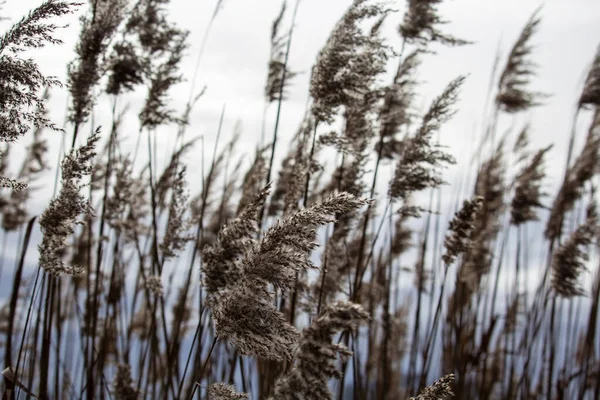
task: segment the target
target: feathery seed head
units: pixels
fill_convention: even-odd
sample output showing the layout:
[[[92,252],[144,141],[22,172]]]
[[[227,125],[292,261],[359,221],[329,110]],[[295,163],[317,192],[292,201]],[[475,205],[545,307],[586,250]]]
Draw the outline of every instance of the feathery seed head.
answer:
[[[442,258],[447,267],[451,265],[457,257],[467,251],[470,247],[471,233],[474,227],[474,221],[483,203],[483,198],[478,196],[473,199],[464,201],[463,206],[455,215],[449,225],[449,232],[446,237],[444,244],[446,251]]]
[[[57,197],[51,200],[50,204],[42,214],[39,221],[40,226],[43,236],[42,242],[39,246],[39,265],[48,272],[58,276],[63,273],[73,274],[77,275],[82,272],[77,266],[66,266],[61,259],[61,254],[67,246],[69,237],[74,233],[74,224],[82,224],[77,219],[78,215],[92,213],[91,207],[80,192],[84,185],[81,181],[84,177],[90,175],[92,171],[92,165],[96,143],[100,138],[98,129],[95,134],[89,137],[85,145],[70,152],[62,162],[62,187]]]
[[[247,399],[248,395],[245,393],[240,393],[236,392],[235,387],[231,385],[227,385],[222,383],[213,383],[208,388],[208,398],[212,400],[238,400]]]
[[[363,20],[381,17],[389,12],[380,3],[372,4],[367,4],[367,0],[355,0],[335,27],[323,49],[320,51],[317,62],[312,71],[310,87],[310,93],[314,101],[312,112],[317,122],[332,122],[340,106],[347,106],[367,93],[371,88],[377,76],[385,70],[385,66],[389,51],[377,34],[367,34],[358,26]]]
[[[592,243],[593,240],[598,237],[599,228],[597,216],[592,208],[585,223],[580,226],[572,233],[568,239],[554,254],[552,264],[552,276],[551,285],[555,293],[559,296],[567,298],[584,295],[584,292],[578,281],[580,274],[587,269],[585,263],[589,258],[588,254],[582,248]]]
[[[539,9],[534,12],[523,29],[518,39],[513,46],[509,55],[505,66],[498,83],[498,93],[496,97],[496,102],[499,108],[508,113],[515,113],[527,110],[540,104],[539,99],[547,95],[537,92],[530,92],[526,86],[529,82],[531,77],[535,75],[534,67],[536,66],[529,58],[533,50],[530,40],[536,32],[542,19],[538,15]]]
[[[352,354],[345,346],[332,343],[334,335],[338,332],[354,328],[360,323],[369,319],[368,313],[358,304],[340,301],[333,304],[325,309],[321,315],[307,328],[303,331],[298,351],[295,357],[297,361],[289,373],[278,381],[275,388],[274,398],[287,400],[306,399],[323,399],[327,400],[333,398],[328,386],[329,380],[333,378],[340,378],[341,374],[336,365],[338,355],[348,356]]]
[[[470,42],[445,34],[439,31],[437,26],[447,23],[439,15],[437,8],[443,0],[408,0],[408,9],[404,16],[404,19],[398,30],[401,36],[409,43],[416,43],[420,45],[427,45],[428,42],[439,42],[444,45],[457,46],[469,44]]]
[[[452,390],[452,383],[455,377],[454,374],[449,374],[444,376],[432,384],[423,389],[421,393],[415,398],[411,396],[411,400],[447,400],[455,396]]]
[[[582,107],[590,105],[596,107],[600,107],[600,47],[599,45],[589,70],[579,102],[579,106]]]
[[[453,81],[447,86],[442,94],[433,101],[429,109],[423,118],[421,125],[415,135],[408,139],[400,158],[397,163],[393,180],[390,185],[390,196],[395,199],[400,198],[404,200],[408,199],[410,193],[425,189],[438,187],[444,183],[440,175],[440,169],[446,164],[455,164],[454,158],[442,150],[442,146],[431,143],[433,134],[440,129],[443,123],[450,119],[454,112],[451,107],[457,100],[459,89],[464,80],[463,76]]]
[[[515,192],[511,206],[511,223],[517,226],[529,221],[539,220],[534,209],[543,207],[540,198],[543,194],[540,190],[541,181],[545,176],[543,161],[544,155],[549,151],[552,145],[538,151],[527,166],[525,166],[517,178]]]

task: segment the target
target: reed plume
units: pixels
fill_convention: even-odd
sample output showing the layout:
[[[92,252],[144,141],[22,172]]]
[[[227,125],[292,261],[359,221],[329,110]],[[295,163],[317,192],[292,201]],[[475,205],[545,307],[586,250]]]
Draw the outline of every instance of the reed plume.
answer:
[[[415,95],[415,88],[417,83],[415,78],[416,70],[420,63],[420,59],[421,51],[417,50],[405,57],[398,67],[393,83],[384,89],[383,102],[379,111],[380,139],[376,146],[375,150],[380,154],[382,159],[392,159],[402,154],[402,150],[405,144],[396,138],[402,127],[409,126],[412,121],[414,116],[411,108]]]
[[[582,272],[588,270],[585,265],[589,258],[588,254],[582,248],[592,243],[593,240],[598,238],[599,228],[597,215],[593,203],[588,210],[588,216],[584,224],[580,225],[569,237],[565,243],[558,249],[553,256],[552,265],[552,272],[551,287],[558,296],[567,298],[584,295],[584,292],[578,280]]]
[[[298,336],[296,329],[287,322],[284,316],[273,304],[273,295],[268,289],[269,284],[285,293],[294,287],[296,273],[313,267],[309,257],[315,247],[316,227],[334,221],[330,216],[351,211],[367,203],[367,200],[354,197],[346,193],[334,193],[328,198],[296,212],[269,228],[260,242],[253,244],[242,259],[242,276],[236,283],[221,293],[220,297],[215,299],[213,310],[217,334],[221,338],[231,340],[241,354],[248,354],[279,361],[291,359]]]
[[[407,43],[415,43],[422,46],[432,42],[438,42],[445,45],[458,46],[471,43],[469,42],[441,32],[437,26],[448,23],[440,17],[437,7],[442,3],[442,0],[408,0],[408,8],[404,16],[402,24],[398,27],[398,31]]]
[[[377,76],[385,70],[385,64],[389,51],[378,36],[365,33],[360,26],[363,21],[372,18],[384,18],[388,11],[380,4],[367,4],[367,0],[355,0],[337,24],[324,47],[319,53],[317,61],[312,71],[310,86],[310,93],[313,99],[312,112],[317,122],[332,122],[335,115],[340,107],[350,104],[353,100],[369,91]]]
[[[124,364],[118,364],[115,379],[113,385],[114,386],[113,393],[116,400],[137,400],[141,395],[135,387],[135,385],[131,375],[131,366]]]
[[[186,243],[194,238],[187,232],[192,224],[190,219],[186,217],[189,196],[187,192],[185,177],[186,168],[182,167],[173,181],[171,189],[172,192],[165,234],[162,243],[160,243],[160,248],[164,259],[172,258],[185,248]]]
[[[179,73],[179,65],[182,59],[184,50],[187,48],[187,38],[189,33],[185,31],[174,30],[171,34],[168,50],[168,54],[167,58],[149,73],[149,83],[147,95],[144,106],[139,115],[141,126],[143,128],[155,128],[160,125],[179,121],[174,115],[174,111],[169,106],[168,90],[174,85],[182,81],[182,77]]]
[[[214,400],[238,400],[247,399],[248,395],[245,393],[238,393],[233,386],[220,383],[213,383],[208,388],[208,398]]]
[[[47,141],[41,138],[43,127],[38,125],[33,132],[33,142],[28,147],[19,172],[16,181],[10,185],[13,189],[8,196],[1,208],[2,212],[2,226],[5,231],[14,231],[24,224],[28,220],[27,203],[33,190],[29,185],[37,179],[42,172],[49,168],[47,163],[46,156],[48,148]],[[42,98],[48,100],[49,96],[47,88]],[[45,116],[46,110],[38,110],[39,114]],[[5,159],[8,154],[8,146],[7,151],[0,157]],[[0,176],[4,175],[4,171],[0,171]],[[28,187],[20,187],[25,184]]]
[[[44,87],[62,86],[61,82],[54,77],[45,76],[40,70],[38,64],[31,59],[24,59],[19,56],[24,51],[41,48],[49,44],[62,44],[61,40],[55,38],[54,32],[60,27],[47,21],[53,18],[64,16],[73,12],[82,4],[52,0],[43,3],[38,7],[31,11],[0,37],[0,106],[0,142],[14,142],[33,127],[43,126],[55,130],[60,130],[44,116],[45,100],[39,92]],[[6,183],[12,181],[2,178],[2,182]]]
[[[533,48],[530,42],[539,27],[542,19],[538,16],[539,8],[532,15],[521,32],[519,37],[513,46],[508,56],[506,64],[498,82],[498,92],[496,98],[496,103],[500,109],[508,113],[515,113],[524,111],[536,106],[540,105],[539,99],[546,96],[542,93],[529,91],[527,86],[530,82],[530,78],[536,74],[535,68],[536,66],[530,59]]]
[[[219,295],[221,291],[235,285],[241,278],[242,271],[240,263],[242,257],[253,243],[253,239],[259,229],[258,224],[259,213],[268,197],[270,186],[267,186],[257,194],[251,202],[229,223],[222,226],[218,235],[218,243],[203,248],[203,260],[204,284],[210,297]]]
[[[344,357],[353,355],[344,345],[332,343],[335,333],[355,328],[360,322],[368,320],[370,316],[359,305],[347,302],[336,302],[325,309],[321,315],[307,328],[303,332],[301,337],[298,351],[295,357],[296,361],[289,373],[279,380],[276,385],[273,399],[291,400],[312,399],[334,399],[327,384],[331,378],[340,378],[341,374],[336,365],[338,354]]]
[[[516,184],[514,196],[511,203],[511,224],[518,226],[529,221],[535,221],[539,219],[535,210],[537,208],[543,208],[540,198],[545,194],[541,192],[541,180],[545,177],[544,164],[544,157],[548,151],[553,147],[549,146],[539,150],[532,158],[528,165],[525,166],[516,178]]]
[[[572,210],[576,203],[583,195],[585,188],[585,184],[589,181],[597,174],[600,163],[600,132],[597,131],[594,120],[591,126],[583,148],[573,164],[567,171],[563,182],[556,197],[555,197],[544,233],[545,237],[552,240],[558,238],[562,234],[563,222],[566,214]]]
[[[268,102],[271,103],[280,100],[280,92],[289,86],[290,81],[298,74],[290,70],[286,63],[286,40],[289,35],[279,35],[280,28],[286,9],[286,1],[283,1],[280,12],[272,24],[271,33],[271,51],[268,66],[268,71],[267,82],[265,88],[265,95]],[[285,93],[281,94],[285,97]]]
[[[589,106],[600,107],[600,45],[596,52],[594,59],[591,64],[586,79],[582,93],[579,100],[579,107]]]
[[[442,146],[431,143],[433,134],[441,129],[442,124],[450,119],[455,111],[451,108],[457,102],[458,91],[465,78],[460,76],[447,86],[442,94],[433,101],[428,111],[423,117],[421,124],[414,136],[409,139],[396,166],[394,177],[391,182],[389,193],[392,198],[407,200],[410,193],[422,190],[429,187],[434,188],[444,183],[440,169],[446,165],[455,163],[454,158],[443,150]]]
[[[61,259],[61,253],[67,247],[69,238],[74,232],[74,225],[82,223],[77,220],[78,215],[92,213],[92,208],[80,192],[85,185],[82,181],[85,177],[90,175],[93,167],[94,151],[96,144],[100,138],[99,129],[95,134],[89,137],[85,145],[72,151],[66,156],[61,165],[62,169],[62,186],[57,197],[52,200],[47,208],[40,217],[39,222],[43,237],[42,242],[39,246],[39,265],[49,273],[58,276],[64,273],[71,275],[77,275],[82,272],[81,266],[73,265],[66,265]]]
[[[452,383],[454,380],[454,374],[449,374],[444,376],[430,385],[423,389],[420,394],[416,398],[411,396],[411,400],[444,400],[451,399],[454,395],[452,388]]]
[[[80,37],[75,49],[77,58],[68,65],[69,86],[72,102],[69,118],[77,127],[86,122],[93,106],[93,88],[98,84],[104,73],[102,62],[110,42],[124,18],[128,0],[101,0],[92,2],[90,14],[81,18],[82,26]]]
[[[458,256],[468,251],[472,245],[471,240],[472,240],[471,233],[475,226],[474,222],[483,203],[483,198],[478,196],[470,200],[465,200],[461,209],[456,213],[454,217],[450,222],[448,228],[449,232],[446,236],[444,243],[447,252],[441,257],[446,266],[450,266]]]

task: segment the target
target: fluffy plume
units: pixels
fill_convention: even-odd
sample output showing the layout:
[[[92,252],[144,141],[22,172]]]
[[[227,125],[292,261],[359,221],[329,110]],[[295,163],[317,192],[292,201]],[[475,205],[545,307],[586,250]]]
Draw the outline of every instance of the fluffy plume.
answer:
[[[236,392],[235,387],[221,383],[213,383],[208,388],[208,399],[215,400],[238,400],[247,399],[248,395],[245,393],[240,393]]]
[[[474,221],[483,202],[483,198],[478,196],[473,199],[464,201],[463,206],[455,215],[449,225],[449,232],[445,238],[444,245],[446,252],[442,258],[447,267],[452,264],[458,256],[466,252],[470,247],[471,233],[474,227]]]
[[[511,205],[511,223],[517,226],[529,221],[539,220],[534,208],[542,208],[543,206],[540,201],[540,197],[544,194],[540,192],[541,181],[545,176],[543,158],[552,146],[549,146],[538,151],[527,166],[525,166],[516,179],[515,193]]]
[[[286,53],[285,51],[287,35],[280,36],[279,30],[286,8],[286,1],[284,1],[280,12],[272,24],[271,37],[271,51],[268,69],[267,83],[265,89],[265,94],[268,102],[273,102],[279,100],[281,88],[283,84],[283,89],[289,85],[289,81],[295,77],[297,73],[290,71],[286,64]]]
[[[346,193],[334,193],[330,197],[307,208],[295,212],[269,229],[260,242],[253,245],[247,252],[242,260],[242,275],[238,282],[216,298],[213,312],[218,336],[231,341],[242,354],[249,354],[275,360],[291,359],[298,336],[296,329],[287,322],[285,317],[273,304],[273,295],[268,289],[270,285],[285,292],[289,291],[295,283],[295,273],[313,267],[309,259],[311,252],[318,245],[314,242],[317,227],[334,221],[330,216],[351,211],[367,203],[367,200],[356,198]]]
[[[284,291],[290,289],[294,283],[295,271],[304,270],[315,267],[308,258],[317,245],[314,241],[316,237],[316,230],[319,226],[336,221],[329,216],[348,213],[370,202],[366,199],[358,198],[348,193],[342,192],[334,192],[327,198],[307,208],[298,211],[276,224],[268,230],[260,243],[245,256],[244,263],[245,274],[250,275],[265,281]]]
[[[390,194],[392,198],[406,200],[411,192],[419,191],[429,187],[437,187],[444,183],[438,170],[446,164],[451,164],[455,162],[453,157],[442,150],[441,146],[431,143],[433,134],[441,129],[441,125],[452,117],[454,111],[450,108],[457,100],[459,89],[464,80],[462,76],[448,85],[442,94],[434,100],[428,111],[423,118],[421,125],[414,137],[410,138],[397,164],[394,177],[390,185]]]
[[[164,293],[163,288],[161,277],[156,275],[151,276],[147,277],[145,284],[146,287],[150,292],[159,297],[163,296]]]
[[[599,45],[589,70],[582,93],[579,100],[579,106],[582,107],[589,105],[598,107],[600,104],[600,47]]]
[[[172,155],[168,165],[164,169],[157,182],[155,192],[158,208],[161,209],[166,207],[167,199],[167,195],[174,185],[175,180],[178,179],[178,170],[183,162],[181,160],[183,155],[193,148],[198,139],[199,138],[195,138],[185,143],[175,152]]]
[[[443,33],[438,30],[438,26],[447,23],[439,15],[437,8],[443,0],[408,0],[408,9],[404,16],[404,20],[398,29],[401,36],[409,43],[417,43],[425,46],[429,42],[439,42],[446,45],[456,46],[468,44],[469,42]]]
[[[452,390],[452,383],[454,380],[454,374],[448,374],[422,390],[420,394],[416,398],[411,396],[411,400],[446,400],[451,398],[455,395]]]
[[[48,168],[46,157],[46,153],[48,149],[47,141],[41,138],[43,127],[40,126],[33,130],[33,142],[28,148],[21,167],[18,177],[19,182],[12,186],[13,188],[6,202],[1,208],[3,212],[2,219],[2,227],[7,231],[13,231],[17,229],[28,220],[27,204],[33,189],[28,185],[37,178],[39,174]],[[46,101],[49,97],[47,88],[43,97]],[[20,185],[27,185],[27,188],[22,188],[22,190],[13,190],[20,188]],[[40,110],[40,114],[44,115],[45,110]],[[2,157],[4,159],[9,147],[7,147],[7,150]],[[5,172],[0,170],[0,176]],[[5,159],[2,163],[6,163]]]
[[[552,264],[552,274],[551,285],[556,295],[567,298],[585,294],[578,281],[580,274],[587,269],[585,263],[589,258],[587,253],[581,248],[590,244],[598,235],[598,219],[594,209],[591,206],[586,222],[580,226],[572,233],[568,239],[554,254]]]
[[[85,185],[82,181],[85,176],[89,176],[92,171],[92,163],[95,156],[94,150],[97,142],[100,138],[98,129],[95,134],[89,137],[85,145],[70,152],[62,162],[62,186],[58,196],[51,201],[47,209],[42,213],[39,222],[43,237],[42,242],[39,246],[39,265],[48,272],[57,276],[64,273],[77,275],[80,271],[77,266],[67,266],[61,259],[61,254],[67,246],[69,237],[74,233],[74,225],[82,223],[77,220],[78,215],[91,213],[92,209],[80,192]]]
[[[191,221],[185,216],[187,208],[189,196],[186,189],[185,174],[185,167],[182,167],[174,180],[171,188],[172,192],[166,231],[163,240],[160,246],[164,258],[172,258],[179,252],[184,249],[187,242],[194,238],[186,233],[191,225]]]
[[[203,253],[203,260],[204,284],[210,296],[216,295],[228,286],[235,285],[241,277],[241,269],[240,262],[243,255],[253,243],[253,237],[257,234],[259,213],[269,194],[270,185],[257,193],[251,202],[232,221],[221,228],[218,235],[218,243],[204,248]]]
[[[530,92],[526,86],[529,82],[531,77],[535,75],[534,69],[535,65],[529,58],[532,52],[531,39],[537,30],[541,20],[538,16],[538,9],[532,16],[531,16],[514,45],[509,55],[505,66],[498,83],[498,93],[496,97],[496,102],[501,109],[508,113],[517,113],[538,105],[538,99],[545,96],[542,93]]]
[[[244,177],[241,192],[241,197],[238,204],[237,213],[240,213],[249,203],[254,197],[255,193],[259,192],[264,184],[265,177],[267,172],[267,161],[265,157],[265,153],[269,146],[265,146],[264,148],[257,150],[254,161]]]
[[[333,398],[328,386],[329,380],[333,378],[340,378],[341,374],[336,364],[338,354],[349,357],[352,353],[344,346],[332,343],[335,333],[354,328],[361,322],[369,319],[368,313],[359,305],[347,302],[338,302],[328,307],[311,325],[303,331],[298,352],[295,357],[296,361],[290,372],[278,381],[273,398],[285,400],[320,399],[328,400]]]
[[[304,179],[306,171],[305,165],[306,165],[303,155],[304,142],[299,138],[297,134],[294,142],[286,157],[282,161],[282,165],[279,172],[279,176],[271,198],[267,214],[269,216],[275,216],[281,214],[286,215],[297,208],[298,200],[302,195]]]
[[[454,295],[450,299],[448,319],[457,318],[461,310],[469,304],[473,295],[480,287],[483,278],[489,271],[492,265],[493,247],[500,225],[500,217],[504,208],[504,201],[503,196],[506,190],[504,181],[503,142],[501,142],[495,152],[482,166],[477,176],[474,192],[475,196],[481,197],[483,200],[473,220],[465,252],[459,267],[457,284]],[[450,350],[455,352],[455,347]]]
[[[131,376],[131,367],[128,365],[122,364],[117,365],[117,370],[114,383],[113,382],[114,390],[113,394],[114,394],[116,400],[137,400],[141,394],[136,390],[134,382]]]
[[[133,90],[135,86],[143,83],[145,69],[147,68],[146,61],[141,57],[136,54],[136,49],[132,43],[124,41],[113,46],[112,52],[108,60],[109,66],[109,76],[106,91],[109,94],[115,95]]]
[[[293,348],[298,338],[298,333],[295,328],[288,323],[284,315],[274,306],[272,295],[268,290],[265,283],[254,281],[244,280],[243,282],[228,290],[222,292],[220,297],[215,299],[215,305],[213,309],[213,316],[218,337],[229,341],[236,347],[240,354],[249,355],[280,361],[292,359]]]
[[[572,210],[576,202],[580,199],[584,192],[585,184],[589,181],[597,174],[600,163],[600,135],[591,130],[580,154],[567,172],[562,185],[553,203],[545,231],[546,238],[551,239],[557,238],[561,235],[565,214]]]
[[[354,0],[352,4],[343,17],[337,24],[324,47],[320,52],[315,66],[313,67],[310,85],[310,93],[314,101],[312,111],[317,122],[332,122],[334,117],[340,106],[347,105],[360,96],[368,92],[375,80],[376,76],[385,71],[385,62],[388,56],[388,50],[377,35],[365,34],[359,25],[368,18],[381,18],[388,12],[379,4],[367,4],[367,0]]]
[[[183,80],[179,72],[179,65],[183,56],[183,53],[187,46],[187,40],[188,32],[182,31],[173,31],[167,59],[162,63],[151,73],[149,86],[145,104],[139,116],[142,127],[151,129],[163,124],[172,122],[176,122],[176,118],[173,114],[174,111],[168,107],[169,100],[168,95],[169,88]]]
[[[150,211],[146,193],[147,189],[147,179],[143,174],[137,178],[133,176],[133,169],[130,159],[126,158],[116,166],[114,190],[112,195],[106,201],[105,219],[109,225],[122,235],[126,242],[135,242],[137,237],[141,236],[147,227],[145,220]]]
[[[398,134],[401,127],[406,126],[411,122],[412,116],[410,108],[415,95],[414,91],[416,86],[415,75],[419,62],[420,51],[415,51],[407,56],[399,66],[395,76],[393,84],[388,87],[384,90],[384,100],[379,114],[380,128],[380,140],[377,146],[376,151],[381,154],[382,158],[392,158],[396,155],[401,154],[401,146],[395,136]],[[381,150],[378,146],[382,146]]]
[[[22,51],[40,48],[48,44],[59,44],[63,42],[53,37],[53,33],[59,26],[47,22],[48,19],[72,13],[82,3],[72,3],[60,1],[49,0],[33,10],[10,28],[0,39],[0,88],[0,141],[13,142],[30,130],[32,126],[45,126],[55,130],[60,130],[44,117],[44,99],[39,93],[42,87],[62,86],[56,78],[44,76],[35,62],[30,59],[23,59],[18,56]]]
[[[93,88],[97,85],[103,74],[101,63],[110,41],[124,18],[127,0],[103,0],[93,2],[90,14],[82,18],[82,28],[79,41],[75,49],[77,57],[68,67],[69,87],[72,99],[69,119],[77,125],[84,123],[88,117],[93,105]]]

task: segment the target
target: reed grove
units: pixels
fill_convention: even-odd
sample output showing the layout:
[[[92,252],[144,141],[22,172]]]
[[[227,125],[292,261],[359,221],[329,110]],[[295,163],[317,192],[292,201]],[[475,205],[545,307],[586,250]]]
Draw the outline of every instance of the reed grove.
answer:
[[[193,131],[190,119],[204,93],[198,86],[199,63],[192,77],[182,73],[182,60],[188,56],[190,36],[169,13],[169,0],[92,0],[88,3],[46,0],[19,20],[1,21],[6,28],[0,35],[0,208],[2,231],[0,265],[0,391],[3,399],[310,399],[600,399],[600,228],[596,190],[600,168],[600,47],[579,70],[585,77],[563,118],[572,120],[567,148],[532,147],[530,139],[536,127],[521,123],[531,111],[544,107],[552,94],[534,89],[538,69],[534,41],[542,25],[544,8],[524,17],[520,34],[498,55],[487,97],[484,125],[476,132],[476,154],[455,154],[440,142],[448,122],[460,110],[461,88],[469,76],[455,76],[423,108],[420,70],[423,60],[436,58],[436,51],[470,46],[477,38],[454,36],[441,12],[442,0],[353,0],[330,33],[310,71],[297,71],[290,61],[300,0],[285,1],[272,21],[262,131],[230,134],[219,123],[210,146]],[[61,47],[60,30],[79,18],[80,34],[64,81],[46,75],[32,54],[45,46]],[[293,135],[282,133],[281,113],[300,73],[311,76],[304,119]],[[68,92],[67,118],[62,126],[47,115],[53,92]],[[172,88],[188,81],[190,94],[184,108],[173,107]],[[567,158],[559,177],[548,174],[548,163],[562,150]],[[31,203],[41,188],[52,188],[52,195],[39,211]],[[124,106],[135,91],[145,96],[138,111]],[[203,40],[226,4],[217,0]],[[123,128],[123,116],[134,113],[137,131]],[[185,168],[188,156],[200,159],[201,171]],[[112,113],[94,113],[99,101],[110,102]],[[61,151],[50,155],[49,140],[61,139]],[[159,135],[169,135],[172,148],[157,147]],[[240,134],[252,138],[253,148],[240,148]],[[450,174],[464,157],[469,169]],[[384,27],[395,26],[394,39],[383,34]],[[135,146],[122,146],[124,138],[134,138]],[[12,1],[0,3],[0,18]],[[19,148],[23,158],[10,157]]]

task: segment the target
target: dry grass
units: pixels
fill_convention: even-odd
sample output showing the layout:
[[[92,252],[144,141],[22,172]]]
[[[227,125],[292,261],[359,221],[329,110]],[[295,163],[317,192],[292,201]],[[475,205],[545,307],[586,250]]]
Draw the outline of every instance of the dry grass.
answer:
[[[84,11],[75,60],[68,64],[70,103],[67,129],[59,129],[47,119],[48,89],[62,84],[42,74],[36,62],[20,57],[23,51],[61,43],[54,36],[56,18],[63,20],[82,4],[49,0],[17,22],[0,38],[0,173],[3,240],[18,243],[15,254],[4,245],[0,276],[12,284],[7,303],[0,306],[0,346],[4,361],[0,391],[7,400],[33,395],[41,399],[93,398],[214,399],[450,399],[600,398],[599,355],[600,272],[595,254],[600,238],[595,193],[600,163],[600,51],[593,56],[576,108],[564,176],[554,197],[548,200],[546,167],[553,146],[529,150],[529,125],[510,143],[511,134],[498,135],[498,121],[540,106],[544,95],[530,89],[537,68],[532,40],[541,23],[540,10],[531,16],[508,54],[493,91],[494,105],[486,123],[472,190],[451,187],[457,210],[449,224],[440,213],[441,187],[448,184],[445,172],[460,157],[439,144],[436,136],[445,132],[445,124],[459,109],[459,90],[465,78],[453,79],[423,114],[416,111],[420,60],[435,56],[436,45],[458,46],[470,43],[442,31],[441,0],[407,0],[401,18],[382,1],[354,0],[326,41],[311,72],[309,109],[279,168],[274,165],[280,113],[296,73],[288,63],[298,2],[294,6],[291,27],[285,27],[286,3],[273,21],[264,107],[278,106],[271,142],[263,131],[251,166],[244,172],[236,145],[239,132],[223,147],[220,124],[207,171],[192,175],[184,164],[184,153],[199,148],[205,154],[204,141],[184,141],[190,114],[199,97],[192,88],[185,110],[172,109],[170,89],[184,79],[179,69],[189,37],[169,19],[166,0],[100,0]],[[59,159],[55,194],[43,212],[28,207],[34,188],[50,170],[45,128],[71,133],[71,149]],[[122,147],[121,104],[138,87],[148,93],[138,116],[138,143],[133,153]],[[165,170],[159,171],[153,134],[174,125],[178,132]],[[9,177],[10,148],[30,132],[33,136],[17,176]],[[113,106],[112,117],[100,123],[90,118],[98,99],[107,97]],[[593,113],[582,150],[574,149],[579,114]],[[382,27],[395,17],[402,46],[394,49],[382,35]],[[532,240],[546,247],[545,265],[536,269],[528,250]],[[393,162],[394,173],[382,194],[376,194],[383,164]],[[32,270],[26,263],[27,255],[35,252],[39,261]],[[43,233],[37,250],[32,246],[35,227]],[[583,274],[593,279],[592,290],[586,294]],[[93,132],[84,141],[76,139],[86,126]],[[333,165],[322,156],[324,151],[337,156]],[[390,83],[383,83],[387,71],[396,71]],[[206,32],[220,13],[220,0]],[[429,194],[429,206],[414,200]],[[139,146],[147,134],[147,155]],[[528,282],[535,273],[537,288]],[[202,183],[188,188],[189,179]]]

